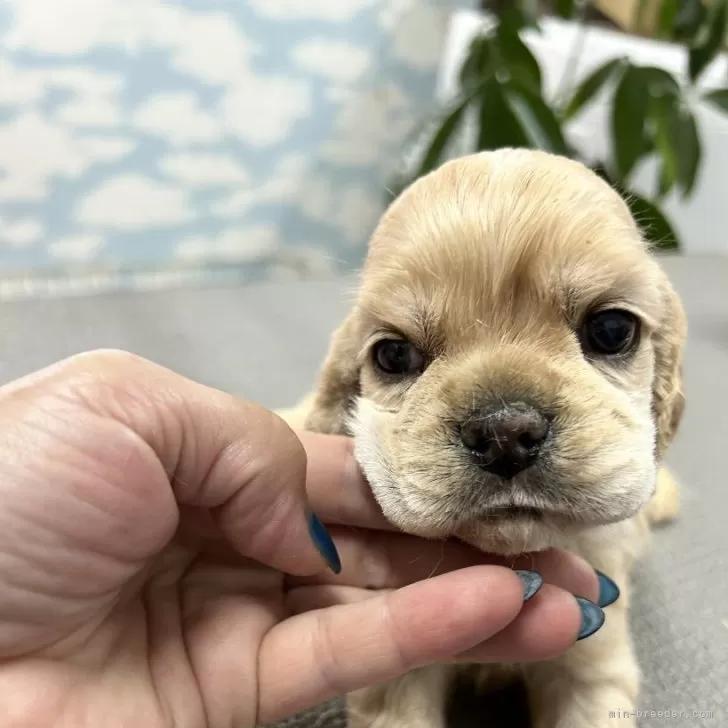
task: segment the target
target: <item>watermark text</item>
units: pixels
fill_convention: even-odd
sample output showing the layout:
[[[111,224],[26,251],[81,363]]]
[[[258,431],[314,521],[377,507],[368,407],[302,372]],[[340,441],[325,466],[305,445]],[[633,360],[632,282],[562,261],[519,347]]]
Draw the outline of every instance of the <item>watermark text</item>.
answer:
[[[630,710],[623,710],[609,711],[609,718],[614,719],[649,718],[669,720],[702,719],[713,719],[715,715],[714,711],[706,710],[676,710],[672,709],[658,710],[632,709]]]

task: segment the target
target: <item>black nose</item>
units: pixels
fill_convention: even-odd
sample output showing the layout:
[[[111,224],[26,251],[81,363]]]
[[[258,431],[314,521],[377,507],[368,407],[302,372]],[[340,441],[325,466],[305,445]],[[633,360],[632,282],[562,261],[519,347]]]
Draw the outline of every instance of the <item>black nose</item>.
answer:
[[[461,427],[461,436],[462,442],[478,465],[487,471],[505,479],[510,479],[533,464],[538,459],[543,445],[549,434],[550,423],[547,417],[531,406],[506,406],[499,409],[490,410],[468,420]]]

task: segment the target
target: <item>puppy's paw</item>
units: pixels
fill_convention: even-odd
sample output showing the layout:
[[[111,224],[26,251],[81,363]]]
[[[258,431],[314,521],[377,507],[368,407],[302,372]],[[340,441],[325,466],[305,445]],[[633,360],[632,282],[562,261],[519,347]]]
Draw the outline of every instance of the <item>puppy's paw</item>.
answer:
[[[444,711],[448,686],[454,669],[449,666],[437,665],[408,673],[392,681],[366,688],[347,695],[348,728],[445,728]]]
[[[670,470],[663,466],[658,469],[656,490],[646,508],[646,514],[651,524],[656,525],[664,524],[673,520],[678,516],[680,509],[680,490],[677,482]]]

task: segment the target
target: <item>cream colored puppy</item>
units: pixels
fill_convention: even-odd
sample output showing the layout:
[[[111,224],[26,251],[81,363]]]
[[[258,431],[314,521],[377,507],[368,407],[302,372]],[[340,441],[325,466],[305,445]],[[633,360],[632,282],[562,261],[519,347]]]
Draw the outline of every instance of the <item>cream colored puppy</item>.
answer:
[[[525,681],[535,728],[623,728],[632,722],[609,713],[629,711],[637,696],[639,673],[631,645],[627,619],[629,571],[647,539],[649,522],[675,515],[678,489],[660,462],[682,415],[681,352],[687,326],[679,300],[658,264],[650,257],[638,228],[621,198],[595,174],[576,162],[540,152],[508,149],[457,159],[416,182],[391,205],[373,235],[356,303],[332,341],[317,391],[288,417],[314,431],[353,434],[357,458],[386,517],[403,531],[431,538],[458,537],[485,551],[513,554],[558,546],[578,552],[617,582],[623,595],[608,611],[604,628],[553,662],[503,668],[473,667],[481,680],[513,672]],[[436,728],[443,725],[447,689],[458,667],[440,666],[349,696],[350,725],[395,728]]]

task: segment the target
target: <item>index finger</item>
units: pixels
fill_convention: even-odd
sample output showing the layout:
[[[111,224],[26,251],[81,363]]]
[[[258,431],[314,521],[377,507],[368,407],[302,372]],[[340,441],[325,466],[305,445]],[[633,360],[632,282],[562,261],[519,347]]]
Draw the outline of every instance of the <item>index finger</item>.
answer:
[[[346,437],[301,431],[297,434],[307,454],[307,481],[306,489],[311,507],[325,523],[345,525],[382,530],[393,530],[373,496],[369,485],[361,472],[354,455],[353,439]]]
[[[264,636],[258,655],[259,677],[259,724],[268,724],[331,698],[365,686],[385,681],[428,664],[444,661],[484,643],[515,620],[523,606],[523,584],[510,570],[495,566],[477,566],[443,575],[395,591],[380,593],[370,599],[338,605],[296,615],[279,623]]]

